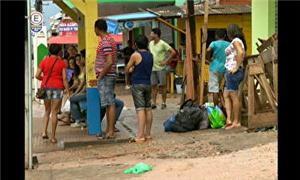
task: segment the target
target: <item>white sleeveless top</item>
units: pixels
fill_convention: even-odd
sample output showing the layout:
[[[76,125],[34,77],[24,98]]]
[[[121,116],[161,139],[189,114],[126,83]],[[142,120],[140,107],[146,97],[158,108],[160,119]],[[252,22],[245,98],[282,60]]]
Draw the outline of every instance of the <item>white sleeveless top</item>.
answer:
[[[243,59],[245,55],[245,50],[244,45],[241,39],[237,38],[234,38],[230,44],[225,50],[226,56],[225,68],[229,71],[233,69],[236,66],[237,62],[237,49],[235,49],[233,43],[236,41],[240,42],[242,46],[243,50]]]

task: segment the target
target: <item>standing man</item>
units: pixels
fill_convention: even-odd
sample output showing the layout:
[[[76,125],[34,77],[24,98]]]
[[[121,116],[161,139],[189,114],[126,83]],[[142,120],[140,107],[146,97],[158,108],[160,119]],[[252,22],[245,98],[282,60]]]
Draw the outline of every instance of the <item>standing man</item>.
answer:
[[[96,73],[97,80],[97,84],[101,99],[101,107],[106,109],[107,121],[107,125],[105,133],[107,138],[114,138],[114,129],[115,119],[116,112],[114,91],[115,87],[116,77],[116,65],[117,49],[117,45],[113,38],[107,33],[107,25],[106,21],[102,19],[98,19],[95,23],[95,32],[97,36],[100,36],[101,40],[97,48],[96,55],[95,69]]]
[[[215,35],[216,41],[211,42],[207,50],[208,57],[209,55],[209,58],[211,53],[213,55],[212,56],[209,69],[209,80],[208,84],[209,100],[211,102],[213,101],[216,106],[219,102],[219,98],[220,82],[222,79],[224,75],[225,71],[225,66],[226,57],[225,50],[229,45],[230,43],[224,40],[226,35],[226,31],[224,30],[217,30]]]
[[[127,47],[123,49],[123,55],[125,62],[125,67],[126,67],[132,54],[133,54],[135,50],[133,48],[133,44],[131,40],[129,40],[127,41],[128,45]],[[128,89],[126,90],[130,89],[130,73],[125,73],[125,89]]]
[[[165,109],[166,107],[166,99],[167,95],[166,88],[166,65],[171,62],[172,58],[175,57],[176,53],[172,47],[167,43],[164,41],[160,39],[161,33],[160,29],[158,28],[153,28],[150,35],[151,41],[149,44],[149,47],[151,54],[152,52],[154,64],[153,65],[151,77],[152,91],[152,99],[153,103],[152,105],[152,109],[156,109],[156,100],[158,91],[159,89],[162,93],[162,102],[161,109]],[[168,52],[169,53],[169,57],[167,57]]]

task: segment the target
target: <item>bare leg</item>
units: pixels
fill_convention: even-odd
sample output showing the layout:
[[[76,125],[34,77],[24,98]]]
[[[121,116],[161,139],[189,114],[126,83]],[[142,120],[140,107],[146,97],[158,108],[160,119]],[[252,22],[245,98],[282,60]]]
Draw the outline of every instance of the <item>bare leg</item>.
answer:
[[[145,135],[146,137],[150,137],[151,135],[151,129],[153,117],[151,108],[150,110],[146,110],[146,126]]]
[[[158,87],[161,89],[162,95],[162,100],[164,104],[166,104],[167,92],[166,86],[165,85],[163,86]]]
[[[154,105],[156,105],[157,100],[156,102],[157,99],[158,87],[157,85],[153,85],[152,88],[152,100]]]
[[[145,128],[146,116],[145,110],[139,110],[137,111],[138,121],[138,125],[137,138],[139,139],[144,138],[144,132]]]
[[[219,103],[219,94],[217,93],[213,93],[213,99],[214,105],[218,105]]]
[[[116,116],[115,118],[116,114],[116,111],[115,104],[107,106],[106,112],[107,118],[107,127],[108,125],[107,131],[108,129],[107,133],[108,137],[112,137],[114,134],[114,127]]]
[[[233,126],[236,127],[240,126],[239,119],[240,107],[240,103],[239,98],[237,90],[236,92],[231,92],[230,94],[233,104]]]
[[[57,141],[55,137],[57,124],[57,114],[59,110],[60,105],[62,100],[52,100],[51,109],[51,113],[52,127],[52,131],[51,142],[56,143]]]
[[[231,122],[231,113],[232,105],[230,97],[230,93],[227,91],[225,91],[224,94],[225,106],[227,117],[226,123],[227,125],[231,124],[232,120]]]
[[[47,131],[50,117],[51,111],[51,100],[45,100],[44,103],[45,108],[44,121],[45,122],[44,127],[43,136],[46,136],[44,137],[48,136],[48,135]]]

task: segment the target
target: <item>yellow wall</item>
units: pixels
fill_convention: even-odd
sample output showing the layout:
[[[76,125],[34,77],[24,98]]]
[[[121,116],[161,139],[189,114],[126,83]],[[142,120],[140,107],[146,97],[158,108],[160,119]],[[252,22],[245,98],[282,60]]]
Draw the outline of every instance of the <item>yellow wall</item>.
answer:
[[[252,40],[251,35],[251,14],[244,14],[242,15],[209,15],[208,20],[208,29],[213,28],[224,28],[226,29],[229,24],[238,24],[243,30],[243,31],[247,45],[247,55],[251,55],[252,51],[251,44]],[[196,19],[196,39],[197,53],[201,53],[201,30],[203,23],[203,16],[197,16]],[[183,29],[185,29],[185,20],[183,19],[179,19],[178,22],[178,26]],[[178,40],[180,40],[180,37],[178,37]]]
[[[251,46],[252,42],[251,33],[251,14],[242,14],[240,15],[209,15],[208,18],[208,29],[222,28],[226,29],[229,24],[237,24],[243,29],[243,33],[244,33],[247,46],[247,50],[246,54],[250,56],[252,52],[252,48]],[[201,52],[201,29],[203,25],[203,16],[197,16],[196,19],[196,49],[198,54],[202,53]],[[183,19],[178,19],[178,27],[184,29],[185,29],[185,20]],[[208,66],[206,66],[205,71],[205,80],[207,83],[208,79]],[[179,35],[177,41],[179,44],[180,40],[180,36]]]

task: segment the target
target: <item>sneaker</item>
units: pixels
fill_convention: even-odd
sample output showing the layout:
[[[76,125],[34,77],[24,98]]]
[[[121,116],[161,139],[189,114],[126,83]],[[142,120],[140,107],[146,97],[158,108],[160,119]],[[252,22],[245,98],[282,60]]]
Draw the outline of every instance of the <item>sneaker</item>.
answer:
[[[79,122],[74,122],[76,123],[72,123],[71,126],[71,127],[76,128],[84,126],[83,125],[83,124]]]
[[[161,106],[161,109],[165,109],[166,108],[166,104],[164,102]]]
[[[153,103],[151,107],[153,108],[151,109],[156,109],[158,107],[154,104]]]

